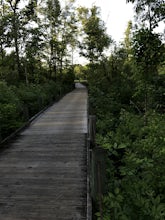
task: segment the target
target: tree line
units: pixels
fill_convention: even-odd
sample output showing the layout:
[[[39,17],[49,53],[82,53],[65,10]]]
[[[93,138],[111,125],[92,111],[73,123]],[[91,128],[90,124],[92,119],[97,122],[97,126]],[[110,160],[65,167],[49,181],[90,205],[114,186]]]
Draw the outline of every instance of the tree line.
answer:
[[[91,9],[80,7],[77,9],[74,5],[75,0],[68,0],[66,4],[62,6],[60,0],[29,0],[25,2],[22,0],[1,0],[0,5],[0,12],[1,16],[0,21],[0,79],[8,82],[12,81],[12,83],[17,80],[27,82],[42,81],[45,77],[54,80],[62,74],[62,70],[71,66],[74,62],[73,58],[74,52],[76,48],[81,48],[81,53],[92,61],[94,59],[98,59],[102,53],[104,48],[109,45],[109,38],[104,31],[104,24],[101,24],[98,14],[98,8],[95,6]],[[99,40],[101,44],[97,44]]]
[[[75,40],[74,30],[76,30],[73,10],[71,1],[65,8],[61,8],[60,2],[57,0],[53,1],[49,0],[45,1],[30,0],[25,2],[21,0],[2,0],[0,9],[1,15],[1,23],[0,44],[1,48],[0,52],[1,62],[1,78],[10,81],[10,76],[12,79],[12,83],[15,80],[23,81],[27,83],[37,81],[44,80],[44,78],[52,79],[56,79],[56,77],[62,73],[63,65],[68,66],[70,60],[71,52],[68,51],[68,47],[72,48]]]

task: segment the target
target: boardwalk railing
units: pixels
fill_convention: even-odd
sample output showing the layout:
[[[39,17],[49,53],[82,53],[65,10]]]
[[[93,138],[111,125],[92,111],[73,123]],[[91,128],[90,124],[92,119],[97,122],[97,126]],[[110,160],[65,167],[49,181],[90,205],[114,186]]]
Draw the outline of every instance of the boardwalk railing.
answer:
[[[89,134],[90,148],[94,148],[95,147],[95,143],[96,129],[96,116],[94,115],[90,115],[89,118]]]
[[[89,116],[89,121],[88,125],[89,125],[88,131],[89,135],[89,150],[90,166],[89,171],[90,169],[90,188],[92,203],[96,207],[97,205],[100,213],[100,220],[104,219],[103,218],[103,207],[102,202],[103,194],[105,193],[106,189],[106,164],[107,152],[101,147],[96,144],[96,116],[92,115]],[[93,208],[92,213],[93,211],[93,215],[95,215],[95,212],[98,211]]]

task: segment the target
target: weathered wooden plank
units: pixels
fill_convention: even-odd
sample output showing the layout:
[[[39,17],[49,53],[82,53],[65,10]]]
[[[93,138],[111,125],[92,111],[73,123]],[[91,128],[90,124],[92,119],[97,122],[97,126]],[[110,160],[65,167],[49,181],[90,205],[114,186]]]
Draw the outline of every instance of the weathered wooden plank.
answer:
[[[85,88],[77,89],[67,95],[58,103],[52,106],[36,119],[32,122],[30,126],[25,130],[14,140],[9,143],[6,149],[0,152],[0,219],[5,220],[83,220],[87,219],[87,151],[86,143],[87,123],[87,92]]]

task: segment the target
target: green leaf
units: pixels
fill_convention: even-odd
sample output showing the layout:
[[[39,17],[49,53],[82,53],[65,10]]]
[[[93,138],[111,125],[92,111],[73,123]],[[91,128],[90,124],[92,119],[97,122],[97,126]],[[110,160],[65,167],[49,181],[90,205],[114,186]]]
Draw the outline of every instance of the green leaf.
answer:
[[[122,143],[118,145],[118,149],[123,149],[127,147],[128,146],[124,143]]]

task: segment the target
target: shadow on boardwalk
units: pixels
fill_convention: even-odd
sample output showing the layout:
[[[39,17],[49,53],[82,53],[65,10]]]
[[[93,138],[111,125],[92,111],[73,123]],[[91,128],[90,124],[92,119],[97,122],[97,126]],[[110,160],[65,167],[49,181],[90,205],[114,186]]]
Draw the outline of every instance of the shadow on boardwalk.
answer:
[[[32,122],[30,126],[21,133],[15,140],[7,144],[10,146],[0,153],[0,220],[83,220],[87,219],[87,149],[86,144],[87,122],[87,93],[86,89],[78,84],[73,92],[69,93],[60,101],[52,106],[36,119]]]

